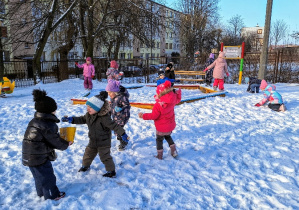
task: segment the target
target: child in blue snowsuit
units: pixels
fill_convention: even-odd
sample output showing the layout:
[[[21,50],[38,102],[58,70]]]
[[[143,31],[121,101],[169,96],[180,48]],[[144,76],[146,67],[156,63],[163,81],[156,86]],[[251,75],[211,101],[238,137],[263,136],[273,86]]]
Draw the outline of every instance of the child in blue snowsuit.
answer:
[[[157,81],[157,86],[159,86],[161,84],[165,83],[166,80],[167,82],[167,80],[171,82],[173,84],[175,82],[180,82],[180,80],[170,79],[167,77],[166,78],[164,73],[159,73],[159,79]]]

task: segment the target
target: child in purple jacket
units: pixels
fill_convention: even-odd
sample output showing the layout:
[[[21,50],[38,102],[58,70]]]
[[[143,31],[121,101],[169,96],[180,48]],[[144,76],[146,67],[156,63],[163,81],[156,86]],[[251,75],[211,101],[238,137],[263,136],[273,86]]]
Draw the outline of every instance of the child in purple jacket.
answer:
[[[95,76],[95,70],[94,66],[91,62],[91,57],[87,57],[86,59],[86,63],[82,64],[82,65],[77,63],[77,62],[75,63],[78,68],[83,68],[84,84],[84,88],[87,90],[92,90],[93,86],[92,80]]]

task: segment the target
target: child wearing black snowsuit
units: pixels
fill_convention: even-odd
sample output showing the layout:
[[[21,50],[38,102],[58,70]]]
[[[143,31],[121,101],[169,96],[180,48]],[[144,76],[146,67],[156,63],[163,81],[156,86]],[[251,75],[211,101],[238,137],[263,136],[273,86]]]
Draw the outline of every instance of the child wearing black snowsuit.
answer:
[[[122,127],[124,127],[126,123],[127,123],[130,117],[130,108],[131,108],[129,100],[129,94],[125,87],[121,86],[119,82],[119,81],[112,80],[108,80],[108,83],[106,87],[106,91],[107,91],[110,97],[110,107],[112,118],[116,123]],[[120,142],[119,148],[118,146],[119,151],[123,151],[127,145],[129,141],[123,141],[121,136],[117,134],[117,138]]]
[[[249,80],[248,85],[247,92],[254,93],[259,93],[260,86],[261,84],[261,80],[254,77],[250,77]]]
[[[87,108],[87,112],[84,116],[76,117],[63,117],[62,120],[64,122],[68,122],[74,124],[87,124],[89,131],[88,135],[90,139],[83,156],[82,166],[79,170],[79,172],[84,172],[88,170],[92,162],[96,156],[98,154],[102,163],[104,164],[107,172],[102,176],[107,177],[116,177],[115,165],[112,157],[110,153],[111,143],[111,130],[114,130],[117,134],[121,136],[123,141],[127,141],[128,137],[124,129],[111,119],[110,112],[110,106],[107,100],[108,95],[106,91],[102,91],[100,94],[92,97],[86,102]]]
[[[58,200],[65,196],[65,192],[60,192],[56,184],[56,177],[54,173],[52,165],[50,161],[54,161],[57,157],[54,149],[65,150],[71,144],[60,137],[56,123],[61,121],[54,115],[57,108],[56,102],[53,98],[46,96],[47,92],[36,89],[33,92],[36,111],[32,120],[30,121],[26,130],[22,144],[22,161],[23,165],[28,166],[34,178],[37,194],[40,197],[44,196],[44,199]]]
[[[211,86],[211,84],[213,80],[213,72],[214,68],[211,68],[210,70],[206,72],[205,79],[205,80],[207,86]],[[205,64],[205,68],[212,64],[214,61],[214,54],[212,53],[210,53],[210,55]]]

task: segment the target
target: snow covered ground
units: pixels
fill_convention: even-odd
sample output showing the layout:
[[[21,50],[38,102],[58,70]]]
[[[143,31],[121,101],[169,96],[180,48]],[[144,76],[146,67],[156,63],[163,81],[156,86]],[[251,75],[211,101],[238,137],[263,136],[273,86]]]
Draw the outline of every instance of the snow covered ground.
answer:
[[[262,93],[252,94],[246,92],[247,85],[226,84],[225,88],[229,92],[226,97],[215,97],[180,105],[175,108],[177,126],[172,135],[179,152],[178,160],[171,158],[168,145],[164,141],[164,160],[156,160],[155,129],[153,121],[144,121],[138,118],[138,112],[149,112],[132,106],[130,120],[125,128],[131,139],[127,150],[122,152],[117,151],[118,140],[112,138],[112,155],[116,164],[117,177],[113,179],[101,177],[105,170],[97,156],[88,173],[78,173],[85,147],[88,143],[88,131],[86,125],[78,125],[74,144],[65,151],[58,151],[58,158],[53,164],[59,189],[66,192],[67,196],[59,201],[44,200],[37,197],[32,176],[28,167],[24,167],[21,162],[22,141],[25,130],[35,111],[31,93],[34,88],[45,89],[56,101],[58,105],[57,115],[60,119],[64,115],[83,115],[86,111],[86,105],[73,105],[70,99],[82,95],[83,80],[71,79],[59,83],[38,85],[33,87],[18,88],[6,98],[0,98],[0,209],[166,209],[299,209],[299,84],[277,84],[277,89],[283,96],[288,110],[283,113],[274,112],[267,108],[253,107],[262,97]],[[156,88],[145,87],[137,89],[130,89],[131,102],[154,102],[153,97]],[[105,88],[106,84],[94,81],[95,89],[93,93]],[[199,92],[192,90],[183,90],[183,99]],[[66,123],[59,123],[60,127],[69,125]]]

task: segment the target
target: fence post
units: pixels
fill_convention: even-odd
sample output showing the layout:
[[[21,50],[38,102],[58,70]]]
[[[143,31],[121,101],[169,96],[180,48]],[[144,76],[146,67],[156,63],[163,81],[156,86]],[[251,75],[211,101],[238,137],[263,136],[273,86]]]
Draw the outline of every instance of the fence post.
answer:
[[[62,81],[60,79],[60,73],[59,62],[58,57],[56,61],[57,71],[57,78],[58,82]]]

